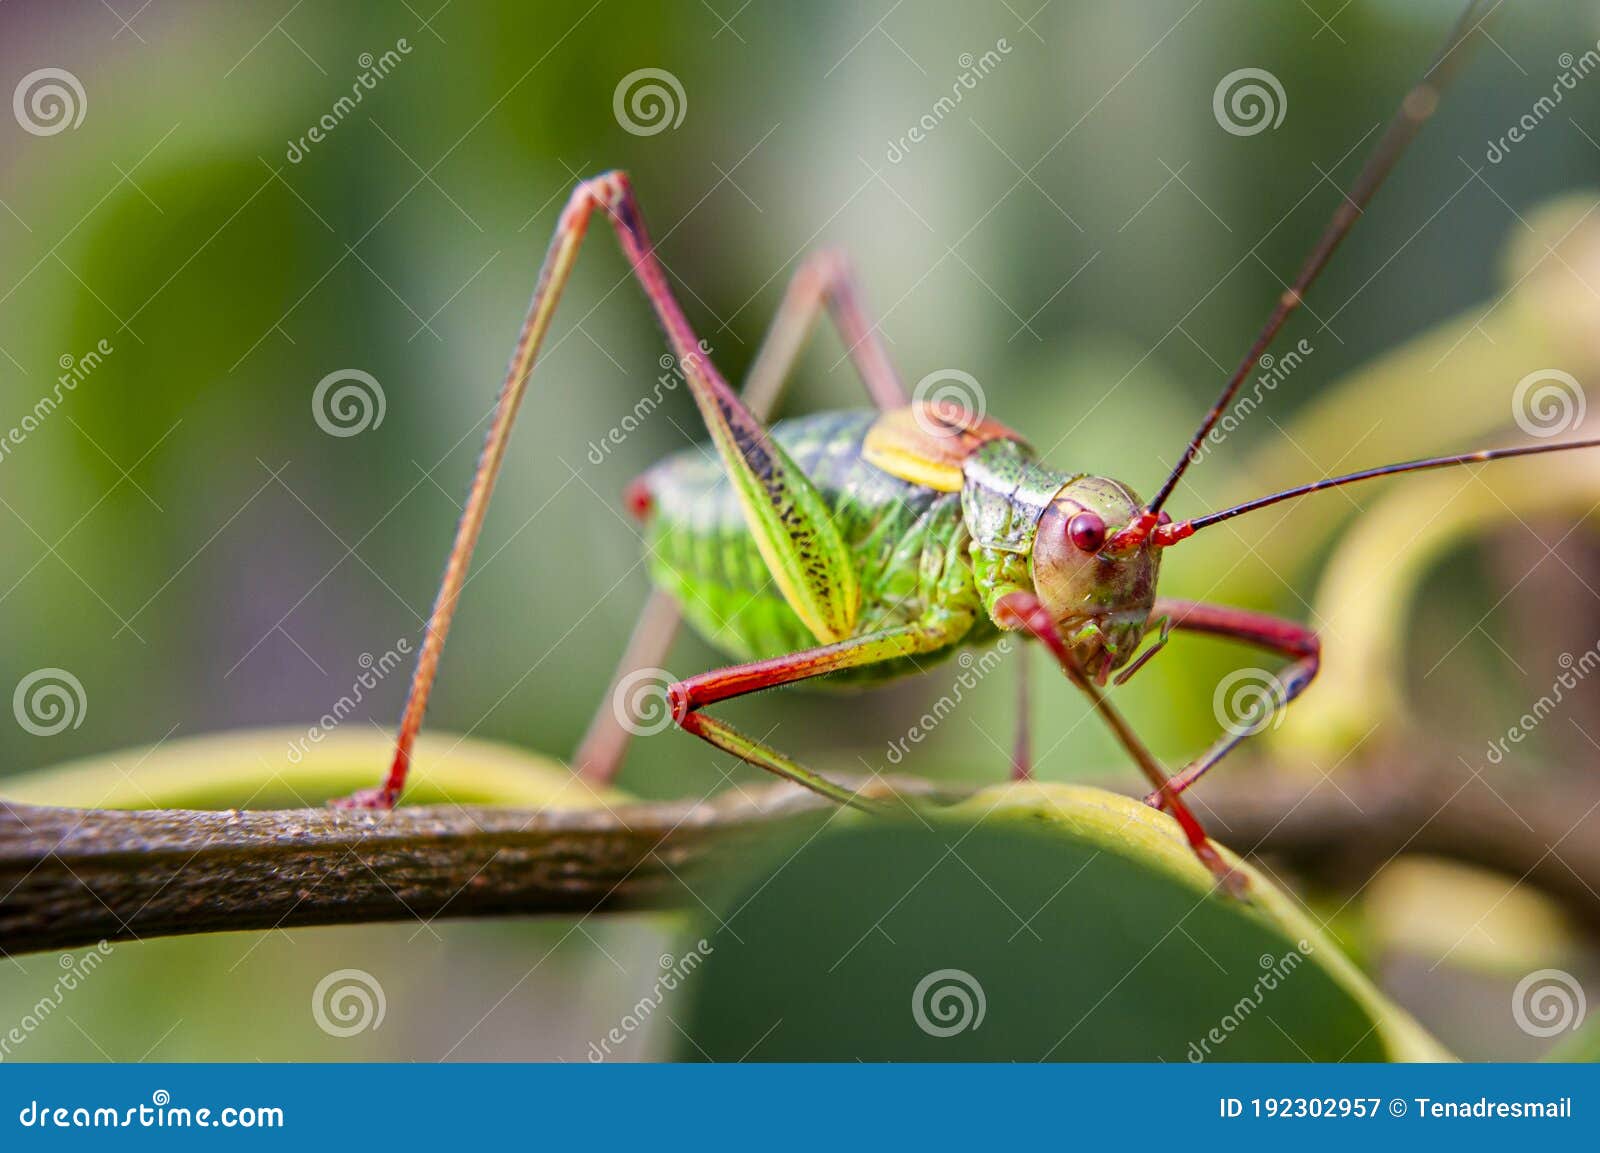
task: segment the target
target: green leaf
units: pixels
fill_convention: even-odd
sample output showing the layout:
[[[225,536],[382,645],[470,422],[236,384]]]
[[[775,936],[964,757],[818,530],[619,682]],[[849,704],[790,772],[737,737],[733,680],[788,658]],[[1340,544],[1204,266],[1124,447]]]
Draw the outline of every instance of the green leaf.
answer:
[[[798,851],[791,846],[715,900],[679,1050],[679,1057],[788,1059],[1253,1060],[1447,1060],[1449,1055],[1405,1013],[1384,998],[1280,889],[1247,864],[1253,898],[1247,903],[1219,894],[1169,818],[1132,799],[1081,786],[1033,785],[991,788],[946,811],[890,822],[843,814]]]
[[[697,893],[715,913],[691,984],[692,1012],[681,1024],[685,1056],[795,1058],[1370,1060],[1448,1058],[1448,1054],[1401,1010],[1390,1004],[1268,877],[1240,862],[1252,890],[1248,903],[1218,894],[1171,819],[1134,800],[1092,788],[1043,784],[990,787],[955,805],[886,818],[837,809],[814,819],[786,820],[708,848],[693,877],[728,877],[724,891]],[[307,742],[304,729],[267,729],[170,742],[158,748],[82,761],[5,782],[7,799],[32,803],[104,807],[275,807],[310,804],[372,784],[387,764],[388,737],[354,730]],[[413,802],[492,802],[575,809],[626,800],[622,793],[593,793],[558,762],[484,742],[437,734],[419,744]],[[963,981],[985,1006],[979,1026],[941,1035]],[[912,993],[926,980],[922,1014],[932,1031],[918,1027]]]

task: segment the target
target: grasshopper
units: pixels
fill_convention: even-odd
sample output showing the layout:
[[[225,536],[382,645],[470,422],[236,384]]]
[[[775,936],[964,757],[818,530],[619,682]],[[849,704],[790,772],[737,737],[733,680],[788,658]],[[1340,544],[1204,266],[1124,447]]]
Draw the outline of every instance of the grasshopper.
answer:
[[[1041,461],[1016,432],[946,401],[910,400],[861,301],[849,263],[837,253],[821,252],[798,267],[740,395],[721,376],[671,291],[627,176],[614,171],[578,184],[559,219],[509,365],[420,652],[387,777],[379,787],[338,803],[358,807],[391,808],[401,793],[440,657],[520,403],[586,231],[598,212],[610,225],[666,336],[708,431],[716,456],[690,449],[658,463],[630,485],[624,499],[646,537],[653,589],[612,687],[630,671],[661,664],[682,619],[739,662],[672,683],[666,693],[675,724],[724,751],[843,804],[869,807],[863,798],[706,712],[710,706],[757,691],[822,677],[862,686],[924,670],[958,651],[1012,634],[1040,642],[1148,778],[1150,802],[1175,818],[1194,853],[1229,890],[1243,893],[1243,879],[1224,862],[1182,795],[1260,725],[1228,732],[1170,777],[1103,690],[1114,672],[1121,684],[1156,653],[1174,630],[1226,637],[1286,658],[1272,706],[1285,708],[1311,684],[1319,666],[1319,637],[1301,623],[1237,608],[1157,597],[1162,552],[1210,525],[1317,491],[1399,473],[1600,445],[1600,440],[1521,446],[1409,461],[1317,481],[1179,522],[1163,509],[1225,409],[1428,117],[1482,18],[1477,0],[1469,4],[1425,77],[1410,90],[1326,229],[1155,495],[1146,503],[1115,479],[1061,471]],[[807,333],[826,307],[873,404],[873,410],[823,413],[766,425]],[[579,772],[595,783],[608,783],[619,768],[630,734],[604,704],[574,758]],[[1014,757],[1013,776],[1030,773],[1025,735]]]

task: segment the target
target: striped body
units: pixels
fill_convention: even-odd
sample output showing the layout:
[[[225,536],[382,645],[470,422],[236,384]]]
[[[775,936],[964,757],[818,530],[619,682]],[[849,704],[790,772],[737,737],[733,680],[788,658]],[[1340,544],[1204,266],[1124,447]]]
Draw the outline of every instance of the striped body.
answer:
[[[998,634],[986,612],[975,576],[960,492],[941,492],[894,477],[862,459],[862,441],[879,414],[867,411],[823,412],[774,424],[770,433],[817,488],[853,556],[860,587],[855,636],[935,616],[952,624],[952,642],[930,654],[871,665],[835,675],[834,681],[873,682],[913,673],[952,654],[958,646],[991,640]],[[677,599],[691,625],[715,646],[738,660],[766,658],[815,647],[818,641],[783,598],[757,549],[736,493],[716,455],[708,447],[687,450],[665,459],[641,478],[651,499],[646,524],[651,579]]]

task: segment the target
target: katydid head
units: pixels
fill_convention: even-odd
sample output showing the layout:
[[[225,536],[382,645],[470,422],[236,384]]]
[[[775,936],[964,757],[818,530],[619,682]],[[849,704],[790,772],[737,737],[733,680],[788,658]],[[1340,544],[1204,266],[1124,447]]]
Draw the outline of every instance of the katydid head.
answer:
[[[1110,547],[1118,532],[1141,513],[1141,503],[1126,487],[1108,478],[1085,476],[1064,484],[1041,516],[1031,552],[1030,567],[1036,595],[1050,613],[1072,657],[1085,674],[1100,683],[1132,657],[1144,635],[1155,596],[1160,550],[1149,540],[1123,550]]]

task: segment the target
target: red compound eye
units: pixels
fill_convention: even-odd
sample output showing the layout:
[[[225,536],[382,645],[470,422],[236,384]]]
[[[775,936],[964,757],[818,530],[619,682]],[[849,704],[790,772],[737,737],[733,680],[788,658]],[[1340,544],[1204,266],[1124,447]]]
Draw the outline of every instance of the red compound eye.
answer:
[[[1091,512],[1081,512],[1073,517],[1067,527],[1067,535],[1077,549],[1086,553],[1098,553],[1103,546],[1106,538],[1105,525],[1101,517]]]

